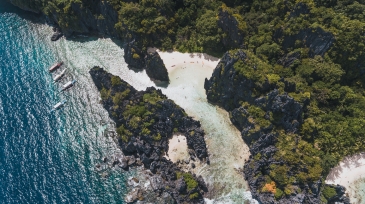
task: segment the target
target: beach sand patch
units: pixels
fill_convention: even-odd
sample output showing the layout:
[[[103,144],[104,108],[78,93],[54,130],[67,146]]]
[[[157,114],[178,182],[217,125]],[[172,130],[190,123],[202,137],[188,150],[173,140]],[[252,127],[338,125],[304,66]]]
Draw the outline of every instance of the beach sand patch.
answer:
[[[168,155],[165,156],[165,157],[173,162],[177,162],[179,160],[184,160],[189,159],[188,147],[187,144],[186,137],[182,135],[174,135],[169,141],[169,146]]]

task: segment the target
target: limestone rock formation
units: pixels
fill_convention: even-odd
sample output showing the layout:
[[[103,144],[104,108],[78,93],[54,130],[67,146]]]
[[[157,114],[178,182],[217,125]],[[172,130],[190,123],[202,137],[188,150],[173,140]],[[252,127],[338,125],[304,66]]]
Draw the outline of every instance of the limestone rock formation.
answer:
[[[189,172],[185,172],[174,163],[163,157],[168,151],[168,140],[172,137],[174,133],[178,132],[186,137],[189,150],[192,156],[204,162],[208,159],[207,149],[204,138],[204,132],[201,128],[199,122],[186,115],[185,111],[163,95],[160,90],[150,87],[145,91],[138,91],[127,83],[116,76],[111,75],[101,68],[95,67],[89,71],[93,80],[101,95],[103,107],[108,111],[110,117],[115,121],[117,129],[119,144],[123,152],[126,156],[122,158],[118,157],[115,165],[119,164],[124,169],[137,165],[141,162],[145,168],[150,170],[155,175],[150,179],[152,187],[156,192],[166,192],[170,194],[177,203],[205,203],[202,196],[207,189],[203,179],[197,177]],[[135,200],[136,196],[130,196],[130,200]],[[178,178],[184,182],[177,182]],[[183,183],[187,183],[187,187],[184,187]]]
[[[169,78],[167,70],[159,54],[155,51],[151,51],[147,53],[145,62],[146,66],[146,72],[147,74],[152,80],[157,81],[162,81],[169,82]]]

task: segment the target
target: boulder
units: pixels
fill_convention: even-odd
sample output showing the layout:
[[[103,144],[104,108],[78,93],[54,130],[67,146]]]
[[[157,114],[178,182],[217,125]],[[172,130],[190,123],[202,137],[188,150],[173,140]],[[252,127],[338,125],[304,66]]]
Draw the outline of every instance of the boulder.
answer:
[[[145,63],[146,67],[145,67],[147,75],[152,79],[150,80],[169,82],[169,78],[167,70],[159,54],[155,51],[149,51],[146,56]]]
[[[180,192],[181,193],[182,193],[186,190],[187,186],[183,178],[179,178],[181,179],[176,180],[175,184],[176,186],[176,190]]]
[[[124,57],[125,61],[130,67],[141,70],[142,69],[145,67],[145,55],[143,51],[139,48],[135,42],[135,40],[132,41],[124,44]]]

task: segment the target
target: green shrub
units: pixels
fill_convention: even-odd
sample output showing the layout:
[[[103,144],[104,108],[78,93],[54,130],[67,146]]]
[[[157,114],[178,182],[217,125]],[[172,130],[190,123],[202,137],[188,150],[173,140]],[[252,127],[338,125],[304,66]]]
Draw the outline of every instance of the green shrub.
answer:
[[[119,78],[121,77],[116,76],[112,76],[111,78],[111,82],[113,87],[116,86],[123,84],[122,83],[121,79]]]
[[[189,198],[192,200],[199,197],[199,194],[196,192],[191,194],[190,193]]]
[[[176,172],[177,179],[181,178],[182,177],[183,177],[185,182],[187,185],[187,190],[189,191],[195,189],[198,185],[198,183],[190,173],[186,172]]]
[[[330,199],[331,198],[337,194],[335,189],[331,187],[327,186],[325,186],[322,192],[324,196],[326,199]]]
[[[133,59],[140,59],[140,56],[136,53],[133,54]]]
[[[276,198],[277,200],[281,198],[282,197],[284,193],[281,189],[277,188],[276,187],[276,191],[274,195],[275,196],[275,200]]]

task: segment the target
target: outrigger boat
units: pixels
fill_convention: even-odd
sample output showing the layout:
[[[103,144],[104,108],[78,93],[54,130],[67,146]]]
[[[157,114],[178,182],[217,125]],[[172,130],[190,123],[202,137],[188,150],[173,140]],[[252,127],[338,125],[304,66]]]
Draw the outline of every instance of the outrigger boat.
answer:
[[[64,106],[67,101],[65,100],[63,100],[52,107],[54,108],[50,111],[52,112],[58,109],[59,109]]]
[[[63,62],[61,62],[54,64],[49,70],[49,72],[52,72],[56,70],[60,67],[62,66]]]
[[[63,91],[73,86],[76,82],[76,80],[71,80],[73,81],[70,81],[63,85],[63,87],[61,91]]]
[[[64,69],[62,72],[54,77],[54,82],[55,82],[61,79],[64,75],[67,69]]]

